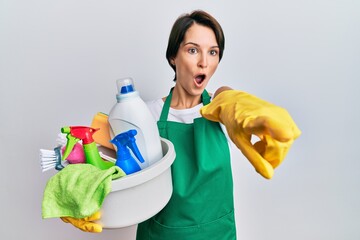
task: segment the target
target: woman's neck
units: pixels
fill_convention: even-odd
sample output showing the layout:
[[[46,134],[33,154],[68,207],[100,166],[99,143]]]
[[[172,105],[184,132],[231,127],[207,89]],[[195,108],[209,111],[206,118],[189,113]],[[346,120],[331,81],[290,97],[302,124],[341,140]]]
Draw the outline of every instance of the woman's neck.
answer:
[[[172,95],[171,108],[178,109],[188,109],[193,107],[201,103],[201,95],[192,95],[190,94],[182,88],[175,86]]]

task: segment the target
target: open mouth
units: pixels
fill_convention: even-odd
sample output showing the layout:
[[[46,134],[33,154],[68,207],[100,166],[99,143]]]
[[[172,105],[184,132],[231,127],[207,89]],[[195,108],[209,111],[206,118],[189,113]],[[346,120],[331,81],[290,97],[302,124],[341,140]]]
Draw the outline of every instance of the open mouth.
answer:
[[[196,75],[195,78],[195,82],[199,85],[205,80],[206,76],[205,74],[198,74],[200,75]]]

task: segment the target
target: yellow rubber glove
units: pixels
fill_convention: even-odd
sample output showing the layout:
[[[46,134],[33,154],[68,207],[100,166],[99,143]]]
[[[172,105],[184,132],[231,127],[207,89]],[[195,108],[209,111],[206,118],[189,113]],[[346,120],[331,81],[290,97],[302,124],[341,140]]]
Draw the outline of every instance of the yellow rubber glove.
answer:
[[[102,227],[101,225],[94,222],[93,221],[99,220],[101,216],[101,214],[99,211],[88,217],[77,219],[79,218],[67,217],[61,217],[62,221],[66,222],[64,223],[69,223],[76,227],[77,228],[85,232],[99,233],[102,232]]]
[[[301,133],[291,117],[286,110],[278,106],[272,104],[245,92],[234,90],[226,90],[217,95],[211,103],[201,108],[200,112],[203,117],[209,120],[219,122],[225,125],[230,138],[254,167],[257,172],[267,179],[271,179],[274,173],[274,169],[283,161],[289,149],[293,142]],[[253,145],[251,139],[252,135],[258,136],[260,140]]]

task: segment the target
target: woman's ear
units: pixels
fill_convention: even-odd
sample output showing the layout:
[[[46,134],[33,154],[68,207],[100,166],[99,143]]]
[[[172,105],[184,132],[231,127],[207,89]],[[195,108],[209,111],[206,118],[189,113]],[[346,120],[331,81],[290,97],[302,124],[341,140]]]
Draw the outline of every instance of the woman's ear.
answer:
[[[172,58],[170,60],[171,65],[175,66],[175,60],[176,59]]]

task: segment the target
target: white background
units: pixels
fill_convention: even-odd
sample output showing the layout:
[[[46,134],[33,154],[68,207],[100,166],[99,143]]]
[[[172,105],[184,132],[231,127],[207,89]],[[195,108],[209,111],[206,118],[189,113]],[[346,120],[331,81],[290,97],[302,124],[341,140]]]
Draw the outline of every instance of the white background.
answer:
[[[256,173],[248,162],[239,157],[234,159],[234,171],[238,233],[239,239],[254,240],[316,239],[327,240],[360,240],[360,213],[359,110],[360,54],[360,0],[295,0],[185,1],[125,1],[65,0],[59,1],[37,0],[0,0],[0,142],[2,167],[0,171],[1,203],[0,239],[11,239],[131,239],[128,233],[117,230],[106,230],[101,234],[84,233],[57,219],[41,219],[42,194],[47,181],[55,172],[40,173],[39,148],[52,149],[61,127],[69,125],[89,125],[96,111],[108,112],[115,102],[116,79],[128,76],[133,77],[144,101],[165,96],[172,85],[173,72],[166,62],[165,53],[170,27],[180,14],[196,9],[208,10],[222,24],[227,40],[224,57],[208,88],[212,93],[218,86],[225,85],[247,91],[287,109],[302,131],[301,137],[296,140],[285,161],[276,171],[273,180],[266,180]]]

